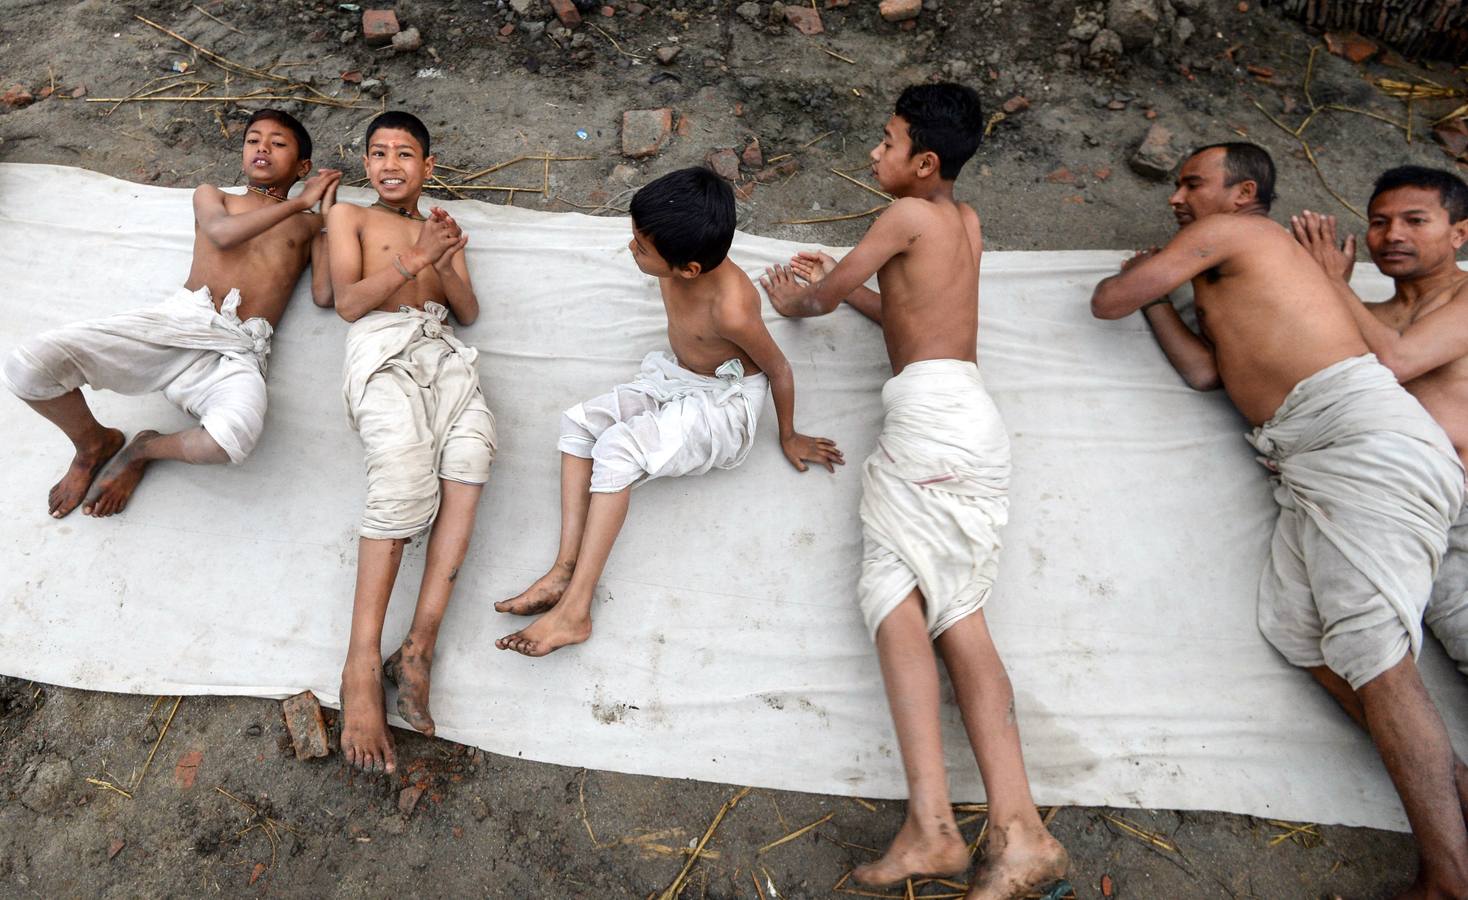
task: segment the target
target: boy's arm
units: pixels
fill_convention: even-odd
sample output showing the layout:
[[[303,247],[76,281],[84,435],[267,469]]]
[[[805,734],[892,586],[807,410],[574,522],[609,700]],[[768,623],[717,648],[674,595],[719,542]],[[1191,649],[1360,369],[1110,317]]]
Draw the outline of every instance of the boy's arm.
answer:
[[[478,318],[479,306],[468,272],[464,251],[468,238],[460,232],[458,240],[445,251],[433,265],[445,292],[445,302],[459,323],[466,326],[471,324]],[[441,215],[457,229],[457,224],[441,208],[433,207],[431,215]]]
[[[837,260],[823,252],[799,251],[791,260],[788,271],[808,282],[814,283],[821,280],[835,268]],[[881,294],[862,285],[854,289],[844,300],[861,314],[880,325],[882,320]],[[788,277],[788,273],[781,272],[771,277],[778,278]]]
[[[193,194],[193,209],[201,234],[219,249],[230,249],[252,239],[299,212],[308,211],[321,201],[327,189],[335,186],[342,176],[337,170],[323,169],[307,181],[301,194],[296,197],[237,214],[231,214],[226,207],[224,192],[212,185],[201,185]]]
[[[339,202],[330,211],[327,223],[330,271],[336,310],[345,321],[352,322],[380,306],[408,281],[437,261],[459,238],[450,235],[449,226],[443,220],[432,217],[426,221],[414,247],[394,259],[393,264],[364,279],[362,272],[360,209]]]
[[[319,228],[312,240],[311,253],[311,262],[312,274],[311,285],[313,301],[320,308],[330,308],[333,304],[333,297],[329,263],[329,251],[325,226],[327,217],[336,201],[338,183],[327,188],[320,201]]]
[[[874,223],[859,243],[818,282],[801,285],[792,278],[788,267],[771,267],[760,280],[777,312],[788,317],[806,317],[827,314],[852,294],[893,257],[901,253],[921,236],[921,201],[904,197],[892,203]]]
[[[760,317],[757,296],[753,304],[742,303],[739,297],[720,298],[714,306],[714,324],[719,335],[740,347],[767,376],[775,406],[781,447],[788,461],[800,472],[807,471],[806,461],[812,461],[834,472],[834,464],[844,464],[843,456],[832,440],[799,434],[794,428],[794,384],[793,373],[787,359],[772,338]]]

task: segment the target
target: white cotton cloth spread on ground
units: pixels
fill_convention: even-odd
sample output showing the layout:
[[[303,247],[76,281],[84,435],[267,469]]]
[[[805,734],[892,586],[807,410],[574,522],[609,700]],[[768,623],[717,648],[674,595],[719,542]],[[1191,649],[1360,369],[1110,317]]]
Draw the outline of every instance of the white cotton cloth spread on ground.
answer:
[[[471,349],[497,423],[498,451],[434,656],[432,710],[440,736],[503,754],[571,766],[865,797],[904,797],[904,776],[877,660],[857,599],[862,557],[861,460],[877,448],[890,369],[880,329],[847,306],[814,320],[763,316],[794,370],[797,429],[839,442],[851,464],[797,474],[766,427],[738,469],[647,481],[637,492],[596,594],[591,641],[533,660],[492,646],[527,620],[493,611],[492,602],[516,595],[552,565],[558,540],[561,412],[628,379],[650,349],[667,346],[667,319],[656,280],[639,273],[627,249],[629,221],[441,200],[469,237],[466,258],[482,312],[453,335]],[[1128,256],[1120,251],[985,252],[978,367],[1013,445],[1008,515],[995,583],[982,613],[1012,680],[1027,769],[1038,804],[1225,810],[1276,819],[1406,828],[1400,803],[1366,734],[1258,632],[1258,590],[1278,509],[1242,419],[1221,392],[1191,392],[1167,363],[1141,316],[1098,322],[1089,312],[1090,291]],[[341,407],[340,382],[349,324],[315,305],[303,280],[272,340],[268,426],[243,466],[155,465],[119,517],[50,519],[46,493],[72,458],[70,442],[24,404],[0,391],[0,426],[9,437],[0,478],[0,673],[43,682],[135,694],[140,718],[158,694],[290,695],[307,688],[335,706],[350,622],[363,498],[362,447]],[[189,191],[134,184],[75,169],[0,163],[0,265],[7,277],[0,354],[53,327],[156,303],[188,272],[194,226]],[[1468,754],[1468,683],[1428,635],[1418,664],[1460,754]],[[129,432],[194,424],[164,399],[82,389],[102,422]],[[389,653],[408,630],[426,553],[423,535],[407,544],[382,637]],[[790,229],[805,244],[737,233],[729,256],[751,277],[822,240],[821,227]],[[945,702],[941,722],[955,801],[984,797],[957,708]],[[1352,284],[1363,297],[1389,297],[1391,282],[1361,263]],[[342,201],[371,204],[373,194],[341,187]],[[1159,194],[1158,237],[1172,228]],[[963,176],[958,194],[974,198],[978,183]]]
[[[1327,666],[1358,689],[1421,647],[1423,613],[1447,543],[1448,530],[1463,504],[1464,470],[1445,432],[1372,354],[1343,360],[1306,378],[1292,389],[1272,419],[1252,432],[1251,441],[1272,473],[1280,512],[1259,590],[1260,630],[1291,663],[1303,667]]]
[[[617,492],[655,478],[703,474],[714,468],[729,469],[738,466],[752,449],[758,417],[769,386],[764,373],[746,376],[742,362],[736,358],[722,363],[712,377],[684,369],[669,352],[655,351],[646,356],[635,379],[564,411],[558,448],[565,453],[593,460],[591,487],[592,492]]]
[[[916,586],[921,589],[929,635],[935,639],[959,620],[978,611],[986,603],[999,569],[1000,531],[1008,520],[1010,448],[1004,424],[973,362],[935,358],[911,363],[883,386],[881,398],[885,416],[877,446],[863,465],[860,513],[863,544],[862,570],[858,588],[860,608],[873,639],[883,621]]]
[[[483,396],[476,363],[478,352],[457,340],[445,322],[448,310],[441,303],[427,302],[422,310],[404,305],[398,312],[371,311],[348,328],[343,392],[349,420],[363,442],[367,475],[367,500],[360,533],[364,537],[378,539],[408,538],[430,526],[441,500],[440,479],[476,485],[486,483],[495,450],[494,421]]]
[[[242,322],[237,313],[242,299],[238,289],[231,289],[216,308],[209,288],[178,288],[160,303],[95,319],[77,322],[30,337],[7,356],[1,377],[12,392],[25,400],[51,400],[83,385],[129,395],[160,392],[178,408],[196,418],[234,464],[242,462],[252,451],[263,427],[267,398],[264,379],[273,328],[259,316]]]

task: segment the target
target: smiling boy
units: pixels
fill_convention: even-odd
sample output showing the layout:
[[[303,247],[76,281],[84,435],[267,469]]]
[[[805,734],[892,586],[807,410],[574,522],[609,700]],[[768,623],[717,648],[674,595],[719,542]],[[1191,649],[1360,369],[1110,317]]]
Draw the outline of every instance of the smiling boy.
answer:
[[[788,362],[763,323],[759,297],[748,277],[727,255],[735,230],[735,206],[732,188],[710,170],[690,167],[654,180],[635,193],[630,206],[633,234],[629,247],[638,270],[657,279],[668,322],[669,353],[655,350],[644,358],[640,373],[630,382],[565,411],[560,439],[562,527],[558,555],[549,572],[516,597],[496,604],[496,610],[523,616],[550,610],[532,625],[497,640],[497,647],[536,657],[590,638],[592,595],[627,513],[632,488],[651,479],[692,475],[740,465],[753,445],[756,423],[767,392],[773,394],[781,447],[788,461],[803,473],[809,460],[832,470],[843,458],[833,442],[797,433],[794,428],[794,378]]]
[[[250,454],[263,428],[267,399],[265,375],[271,337],[307,264],[313,263],[312,295],[317,305],[330,305],[331,296],[322,228],[323,215],[332,207],[341,173],[327,168],[308,180],[299,196],[287,198],[288,188],[311,171],[311,141],[304,127],[288,113],[265,108],[252,115],[245,130],[242,166],[249,190],[232,195],[206,183],[193,192],[195,231],[191,269],[183,287],[159,304],[59,328],[30,339],[7,355],[0,377],[11,391],[57,427],[72,441],[76,453],[66,474],[49,491],[49,515],[63,518],[79,505],[88,516],[110,516],[123,510],[152,461],[177,460],[197,464],[240,463]],[[133,395],[159,392],[201,424],[177,433],[143,430],[125,445],[122,431],[99,424],[80,390],[81,385]],[[309,211],[319,203],[322,214]]]
[[[463,252],[468,240],[448,213],[435,206],[426,217],[417,204],[434,164],[427,128],[412,114],[393,110],[376,117],[367,128],[364,167],[379,198],[369,207],[339,203],[328,218],[331,270],[337,311],[348,323],[344,394],[349,417],[364,445],[367,474],[366,510],[360,532],[358,570],[348,653],[342,676],[342,752],[352,766],[375,771],[395,771],[395,754],[385,718],[384,674],[398,687],[397,710],[412,727],[429,736],[435,732],[429,706],[430,676],[437,635],[472,533],[477,504],[495,452],[494,421],[483,396],[476,365],[477,350],[458,341],[445,323],[449,312],[463,325],[473,324],[480,311]],[[413,624],[399,649],[385,662],[380,659],[383,622],[406,540],[432,526]]]

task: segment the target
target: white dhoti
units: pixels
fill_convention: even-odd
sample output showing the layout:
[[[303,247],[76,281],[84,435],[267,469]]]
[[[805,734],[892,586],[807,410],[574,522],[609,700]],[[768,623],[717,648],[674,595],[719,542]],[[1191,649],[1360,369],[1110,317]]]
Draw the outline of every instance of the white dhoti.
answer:
[[[344,394],[349,420],[364,444],[368,494],[360,535],[376,539],[409,538],[428,527],[436,515],[441,497],[440,479],[470,484],[486,483],[496,447],[494,420],[483,397],[476,366],[477,350],[458,341],[444,322],[448,309],[431,301],[421,310],[405,306],[397,313],[372,312],[359,319],[349,328],[346,349]]]
[[[273,327],[262,317],[241,321],[237,313],[241,300],[238,290],[231,290],[216,311],[208,287],[192,291],[182,288],[158,304],[56,329],[31,338],[7,355],[0,378],[15,395],[26,401],[52,400],[84,385],[128,395],[160,392],[176,406],[195,418],[235,464],[247,458],[262,431],[268,401],[264,377]]]
[[[1433,585],[1425,617],[1425,622],[1464,675],[1468,675],[1468,503],[1449,531],[1447,550]]]
[[[863,562],[858,591],[861,610],[873,640],[883,620],[916,588],[922,591],[929,634],[935,638],[963,618],[979,611],[988,599],[997,573],[1001,528],[1007,523],[1011,449],[1004,425],[974,363],[949,358],[914,362],[883,386],[884,422],[876,450],[864,462],[860,511],[863,528]]]
[[[618,492],[653,478],[702,474],[715,467],[726,469],[740,465],[752,447],[758,417],[769,386],[764,373],[745,377],[741,361],[733,358],[720,366],[714,376],[701,375],[680,367],[671,355],[660,351],[647,354],[635,380],[564,411],[558,449],[564,453],[593,460],[591,491],[606,493]]]
[[[1258,614],[1261,632],[1294,666],[1327,666],[1358,689],[1420,648],[1424,608],[1447,543],[1447,534],[1463,503],[1464,471],[1446,434],[1412,396],[1399,386],[1393,374],[1369,354],[1339,362],[1296,384],[1272,419],[1249,437],[1274,475],[1274,497],[1281,509],[1260,586]]]

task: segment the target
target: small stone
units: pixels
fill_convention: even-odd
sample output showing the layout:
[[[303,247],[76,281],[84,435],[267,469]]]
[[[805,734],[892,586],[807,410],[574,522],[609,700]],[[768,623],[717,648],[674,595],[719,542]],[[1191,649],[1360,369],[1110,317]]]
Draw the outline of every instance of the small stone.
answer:
[[[476,822],[483,822],[491,813],[490,808],[486,801],[476,796],[472,800],[470,806],[471,815],[474,817]]]
[[[739,176],[739,155],[731,148],[722,148],[711,151],[706,155],[705,162],[718,176],[731,183],[737,181]]]
[[[1003,111],[1008,115],[1012,115],[1029,109],[1031,104],[1029,100],[1022,95],[1017,95],[1006,100],[1002,106]]]
[[[500,28],[498,33],[502,36],[507,37],[513,34],[515,30],[515,26],[512,24],[505,24]]]
[[[119,838],[113,840],[110,844],[107,853],[109,861],[116,857],[127,844],[123,839]]]
[[[50,754],[29,768],[28,773],[23,773],[20,798],[23,805],[34,812],[43,813],[51,812],[61,806],[67,795],[69,786],[76,780],[70,761]]]
[[[852,0],[825,0],[824,7],[827,9],[831,9],[844,8],[849,6]]]
[[[1141,176],[1157,181],[1166,181],[1180,161],[1180,153],[1173,144],[1171,131],[1159,124],[1153,124],[1149,128],[1143,140],[1129,161],[1130,167]]]
[[[764,159],[759,140],[752,137],[740,154],[743,165],[751,169],[758,169],[763,167]]]
[[[657,48],[655,52],[656,57],[659,62],[664,65],[669,65],[678,57],[682,50],[681,46],[671,45]]]
[[[805,6],[786,6],[783,11],[785,21],[794,27],[804,35],[811,36],[823,33],[824,29],[819,11],[813,7]]]
[[[245,728],[245,734],[252,737],[259,737],[263,732],[263,726],[258,723],[254,723]]]
[[[1149,120],[1155,120],[1158,116],[1158,112],[1154,109],[1147,109],[1144,114],[1144,117]]]
[[[331,754],[319,700],[308,690],[282,701],[281,709],[289,735],[289,742],[294,748],[295,755],[298,760],[325,757]]]
[[[416,27],[411,27],[393,36],[390,43],[397,52],[410,52],[418,49],[423,45],[420,33]]]
[[[747,201],[752,194],[757,184],[755,181],[749,181],[735,186],[734,191],[737,199],[743,201]]]
[[[638,171],[634,166],[624,163],[618,163],[613,168],[609,176],[609,179],[625,184],[630,184],[633,179],[637,177]]]
[[[572,0],[549,0],[551,7],[563,26],[573,28],[582,22],[580,14]]]
[[[740,4],[735,10],[736,14],[746,21],[750,25],[759,26],[761,17],[761,8],[759,3],[750,1],[752,2],[745,2]]]
[[[363,75],[359,70],[343,71],[340,77],[343,82],[360,85],[363,80]]]
[[[373,78],[374,79],[366,79],[362,82],[361,87],[365,93],[374,98],[380,98],[386,95],[388,91],[388,86],[382,80]]]
[[[354,29],[348,29],[342,31],[339,36],[340,43],[344,44],[348,44],[355,40],[358,32]]]
[[[400,812],[403,816],[410,816],[426,789],[424,784],[414,784],[406,787],[400,792],[397,805]]]
[[[1101,166],[1094,170],[1094,176],[1099,181],[1105,181],[1109,179],[1113,171],[1110,166]]]
[[[1356,33],[1336,33],[1328,32],[1324,36],[1328,51],[1356,63],[1362,63],[1374,57],[1380,50],[1380,46],[1374,42]]]
[[[1106,109],[1113,111],[1118,111],[1125,110],[1128,104],[1124,101],[1117,99],[1113,99],[1106,104]]]
[[[401,31],[394,9],[370,9],[363,12],[361,31],[367,43],[374,46],[380,46],[389,44],[395,35]]]
[[[896,23],[899,30],[910,32],[916,30],[917,26],[917,22],[915,18],[913,19],[909,19]]]
[[[628,5],[627,10],[629,14],[635,17],[639,17],[645,14],[649,11],[649,7],[639,2],[633,2]]]
[[[7,89],[0,97],[0,105],[10,109],[20,109],[30,105],[35,102],[35,97],[22,85],[16,84]]]
[[[180,788],[186,790],[192,788],[195,782],[200,764],[204,755],[202,751],[192,750],[181,755],[175,767],[175,781]]]
[[[668,108],[631,110],[623,112],[622,137],[623,154],[630,158],[642,158],[654,155],[661,149],[669,136],[673,125],[672,110]]]
[[[87,90],[85,86],[78,86],[70,92],[70,96],[74,99],[80,99],[86,96]]]
[[[527,14],[531,7],[534,0],[510,0],[510,6],[516,15],[523,16]]]
[[[1161,20],[1161,11],[1157,0],[1109,0],[1106,13],[1106,26],[1120,37],[1123,47],[1127,50],[1138,50],[1150,45]]]
[[[735,117],[744,117],[746,110],[746,108],[743,102],[737,101],[733,105],[732,112]]]
[[[1053,184],[1074,184],[1076,179],[1073,173],[1066,167],[1063,166],[1048,173],[1045,177],[1045,182]]]
[[[615,9],[608,5],[603,5],[599,10],[601,15],[606,18],[611,18],[615,16]]]
[[[1174,25],[1173,36],[1174,44],[1180,46],[1187,43],[1196,31],[1195,26],[1191,19],[1184,17],[1179,17]]]
[[[1119,35],[1108,28],[1103,28],[1097,34],[1089,46],[1088,52],[1091,57],[1114,58],[1119,58],[1123,51],[1123,42]]]
[[[794,159],[788,159],[776,165],[764,169],[757,173],[755,179],[761,183],[766,183],[788,177],[798,171],[799,167],[798,161]]]
[[[881,0],[879,7],[879,12],[882,18],[889,22],[899,22],[916,18],[920,14],[922,7],[922,0]]]

